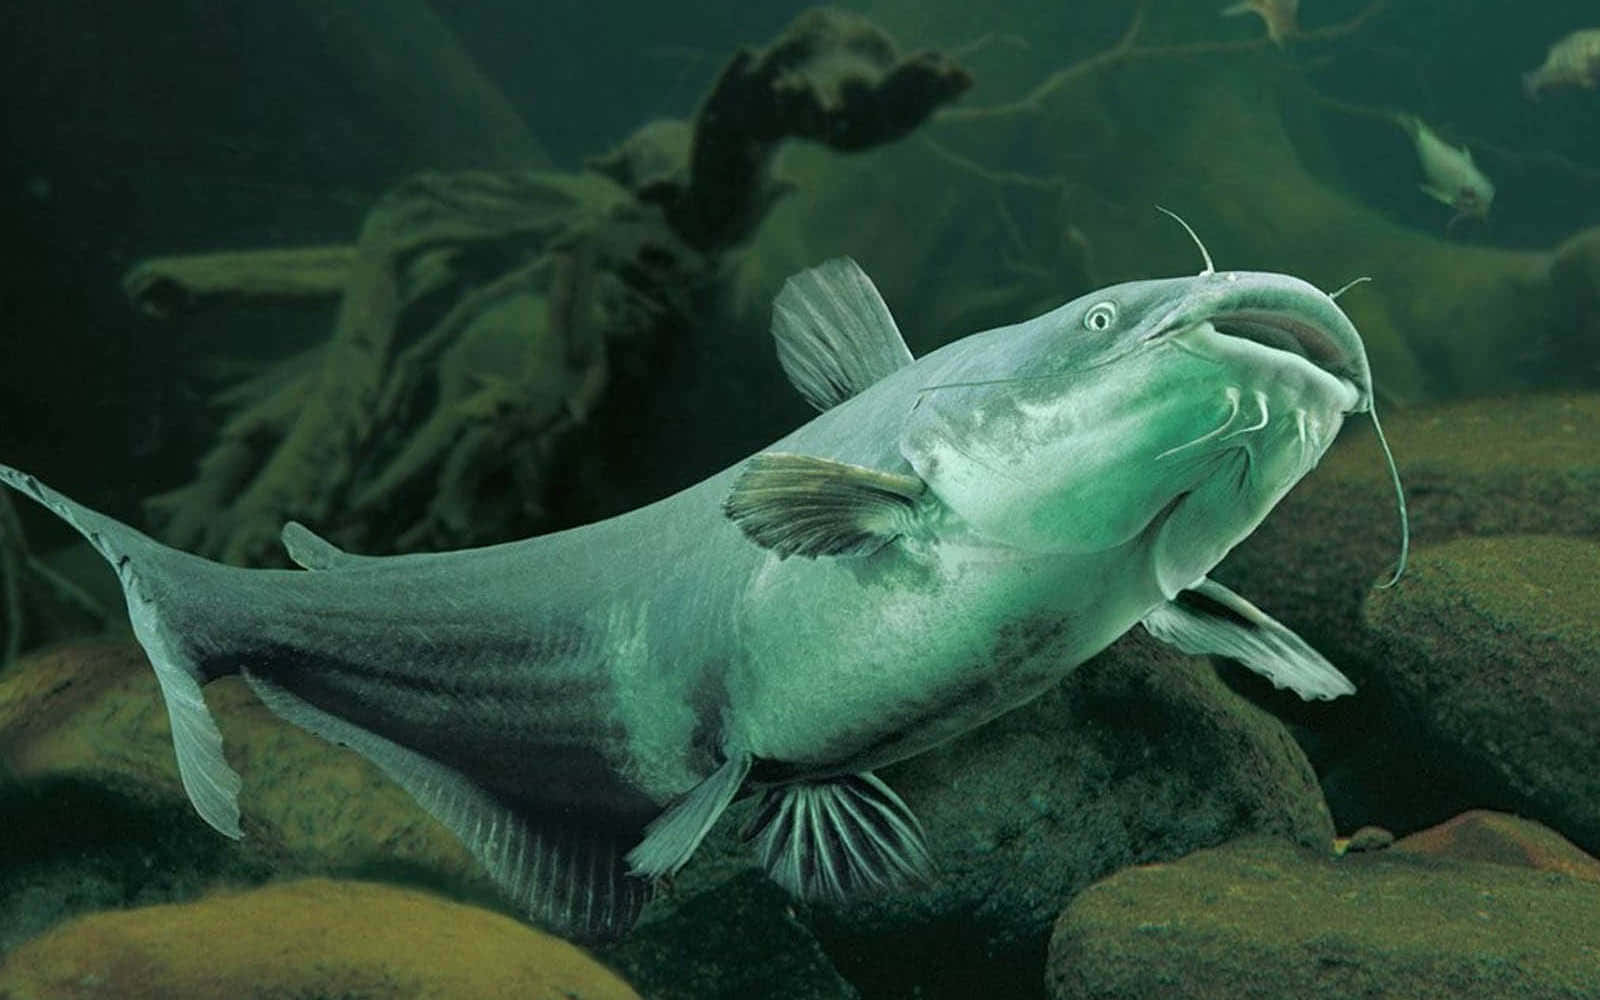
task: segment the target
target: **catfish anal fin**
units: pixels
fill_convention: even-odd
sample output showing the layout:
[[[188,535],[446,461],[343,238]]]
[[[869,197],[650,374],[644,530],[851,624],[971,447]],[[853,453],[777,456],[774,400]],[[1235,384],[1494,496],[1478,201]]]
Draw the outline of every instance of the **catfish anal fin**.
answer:
[[[1295,633],[1225,586],[1205,577],[1198,585],[1180,592],[1176,598],[1152,610],[1141,622],[1151,635],[1190,654],[1214,654],[1232,658],[1272,681],[1276,687],[1288,687],[1306,700],[1327,700],[1356,691],[1354,685],[1319,653]]]
[[[744,831],[744,839],[757,839],[761,864],[773,880],[800,898],[842,901],[865,890],[889,890],[931,882],[935,870],[919,821],[895,792],[869,771],[824,781],[790,783],[769,788]]]
[[[631,926],[649,895],[651,885],[626,873],[621,854],[637,835],[637,830],[607,829],[603,822],[582,823],[573,818],[530,814],[496,798],[456,770],[317,707],[271,681],[244,670],[244,679],[272,713],[325,739],[357,751],[405,789],[431,815],[450,830],[478,860],[515,905],[535,921],[558,932],[585,939],[614,938]]]
[[[775,452],[756,455],[745,465],[722,508],[750,539],[786,558],[795,554],[808,557],[865,555],[872,553],[899,536],[913,532],[926,488],[920,479],[816,457]]]
[[[797,389],[818,410],[828,410],[914,360],[875,286],[853,259],[842,256],[790,277],[774,300],[772,330],[781,366]]]

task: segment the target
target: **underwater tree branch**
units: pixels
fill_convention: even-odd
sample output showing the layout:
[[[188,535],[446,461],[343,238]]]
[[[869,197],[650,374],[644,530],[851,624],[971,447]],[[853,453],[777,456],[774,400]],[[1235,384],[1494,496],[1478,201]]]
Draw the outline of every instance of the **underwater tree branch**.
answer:
[[[153,318],[168,319],[209,309],[253,303],[283,303],[336,300],[346,286],[357,252],[354,246],[325,246],[305,248],[227,252],[161,257],[142,261],[127,272],[122,281],[124,294],[138,311]]]

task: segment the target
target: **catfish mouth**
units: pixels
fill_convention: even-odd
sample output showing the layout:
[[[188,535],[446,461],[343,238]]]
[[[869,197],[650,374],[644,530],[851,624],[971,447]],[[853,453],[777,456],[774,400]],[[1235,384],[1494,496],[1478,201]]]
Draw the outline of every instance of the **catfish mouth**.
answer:
[[[1303,310],[1289,310],[1249,306],[1241,308],[1220,310],[1200,320],[1219,335],[1243,341],[1298,358],[1322,372],[1346,384],[1355,393],[1355,399],[1344,411],[1361,412],[1371,407],[1370,386],[1364,350],[1353,328],[1347,332],[1348,322],[1341,313],[1334,313],[1344,323],[1334,326]]]
[[[1262,309],[1246,309],[1221,313],[1210,318],[1209,322],[1218,333],[1258,343],[1270,348],[1298,355],[1334,375],[1355,381],[1357,376],[1357,360],[1340,347],[1328,331],[1296,314]]]

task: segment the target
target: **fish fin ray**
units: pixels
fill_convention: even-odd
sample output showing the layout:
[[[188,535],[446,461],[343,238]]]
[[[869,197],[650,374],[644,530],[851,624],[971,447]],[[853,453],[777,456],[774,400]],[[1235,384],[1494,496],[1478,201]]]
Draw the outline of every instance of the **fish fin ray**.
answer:
[[[901,798],[870,771],[819,782],[797,782],[768,788],[742,835],[757,842],[762,865],[773,880],[800,898],[841,902],[864,891],[883,891],[928,884],[934,877],[934,865],[919,821]]]
[[[460,840],[519,911],[538,924],[573,937],[596,940],[614,938],[631,926],[650,893],[650,882],[629,875],[621,860],[632,831],[607,831],[605,823],[541,816],[501,800],[455,769],[320,708],[247,669],[241,672],[250,688],[272,713],[330,742],[346,746],[370,761],[409,793],[431,815]]]
[[[179,574],[184,564],[193,565],[197,559],[163,545],[131,527],[77,503],[17,469],[0,465],[0,480],[45,507],[78,532],[113,566],[123,590],[132,627],[156,674],[170,722],[180,780],[194,808],[209,825],[231,839],[242,839],[237,795],[242,782],[223,754],[221,734],[204,701],[200,686],[206,678],[203,669],[182,641],[182,636],[163,615],[155,599],[160,583]]]
[[[1254,13],[1258,13],[1255,5],[1248,0],[1244,0],[1244,2],[1235,3],[1221,9],[1219,13],[1223,16],[1236,16]]]
[[[729,758],[711,775],[698,784],[646,827],[644,839],[627,854],[630,874],[653,879],[675,874],[690,858],[742,786],[751,766],[751,755],[742,753]]]
[[[839,257],[790,277],[774,300],[772,330],[780,364],[793,385],[816,409],[825,411],[912,362],[913,358],[877,288],[851,257]]]
[[[1271,680],[1276,687],[1288,687],[1305,700],[1327,700],[1356,691],[1353,683],[1299,636],[1242,597],[1211,579],[1206,578],[1148,614],[1143,620],[1144,628],[1153,636],[1191,654],[1213,654],[1229,657]]]
[[[806,455],[771,452],[756,455],[747,463],[722,506],[725,514],[753,541],[785,558],[796,554],[808,557],[865,555],[914,530],[927,488],[919,478]]]

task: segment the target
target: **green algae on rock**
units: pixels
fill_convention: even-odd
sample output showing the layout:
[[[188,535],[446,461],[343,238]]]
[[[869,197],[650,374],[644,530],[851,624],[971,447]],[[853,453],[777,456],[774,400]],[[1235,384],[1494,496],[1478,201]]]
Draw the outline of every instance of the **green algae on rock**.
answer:
[[[130,641],[99,641],[60,646],[22,659],[0,679],[0,766],[12,791],[7,810],[54,810],[53,824],[73,828],[104,823],[99,811],[120,800],[134,827],[162,839],[215,848],[182,854],[146,845],[159,858],[192,860],[192,873],[171,873],[170,885],[188,895],[214,877],[258,879],[268,874],[380,873],[445,888],[474,899],[493,900],[493,891],[460,844],[377,769],[354,754],[277,720],[236,678],[207,686],[206,699],[227,741],[230,761],[244,776],[243,807],[246,838],[236,843],[219,839],[194,814],[179,783],[165,710],[143,652]],[[94,845],[67,840],[65,849],[87,852],[80,867],[95,872]],[[106,899],[108,889],[84,899],[85,905],[127,905],[135,899]],[[56,789],[53,799],[28,805],[32,789]],[[16,817],[17,829],[38,824],[24,816]],[[154,902],[146,892],[137,901]]]
[[[1061,915],[1052,938],[1046,980],[1052,1000],[1162,998],[1177,1000],[1253,997],[1341,1000],[1359,996],[1390,996],[1418,1000],[1574,1000],[1594,996],[1600,962],[1600,898],[1591,884],[1562,875],[1491,864],[1433,859],[1388,850],[1330,859],[1269,838],[1250,838],[1168,864],[1128,869],[1080,894]]]
[[[1429,744],[1478,774],[1486,799],[1501,802],[1552,826],[1592,851],[1600,842],[1600,614],[1600,543],[1571,537],[1514,535],[1495,537],[1464,537],[1416,552],[1408,579],[1399,587],[1370,593],[1365,616],[1389,672],[1388,685]]]
[[[1584,852],[1561,835],[1539,823],[1509,814],[1480,809],[1466,812],[1434,827],[1412,834],[1394,843],[1393,850],[1426,855],[1523,867],[1544,871],[1556,871],[1579,879],[1600,882],[1600,860]]]
[[[1299,724],[1339,825],[1346,830],[1365,823],[1381,824],[1403,834],[1475,806],[1495,805],[1480,795],[1479,776],[1431,746],[1393,688],[1384,646],[1363,615],[1363,601],[1391,564],[1395,549],[1393,495],[1371,437],[1358,431],[1335,443],[1322,462],[1257,531],[1230,554],[1215,575],[1228,585],[1263,597],[1263,607],[1321,651],[1357,684],[1357,695],[1329,706],[1305,706],[1257,688],[1240,688],[1281,717]],[[1600,394],[1561,392],[1517,397],[1481,399],[1386,414],[1385,423],[1411,507],[1413,541],[1420,549],[1468,536],[1544,534],[1600,539]],[[1413,582],[1408,575],[1393,596],[1406,593]]]
[[[72,921],[12,952],[0,968],[0,996],[22,1000],[71,1000],[75,998],[185,997],[189,1000],[265,1000],[286,997],[346,997],[367,1000],[424,1000],[515,998],[519,1000],[638,1000],[638,993],[579,948],[499,914],[439,899],[421,892],[362,883],[313,879],[209,897],[193,903],[96,914]]]

